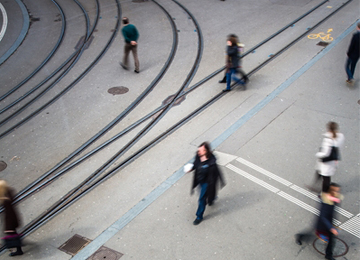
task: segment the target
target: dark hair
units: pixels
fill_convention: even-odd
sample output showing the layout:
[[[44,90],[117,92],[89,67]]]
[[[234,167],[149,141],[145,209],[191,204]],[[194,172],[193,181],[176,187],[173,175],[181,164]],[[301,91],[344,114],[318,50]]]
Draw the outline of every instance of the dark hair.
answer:
[[[329,187],[336,187],[340,188],[341,186],[339,184],[335,183],[331,182],[333,183],[330,183]]]
[[[123,24],[129,24],[129,19],[127,17],[124,17],[122,18]]]
[[[233,36],[231,36],[228,38],[228,42],[229,40],[232,44],[232,46],[237,46],[238,40],[239,39],[235,36],[237,35]]]
[[[210,145],[208,142],[204,142],[200,144],[199,147],[205,146],[204,147],[206,151],[206,157],[209,158],[210,158],[210,157],[212,154]]]
[[[338,124],[335,122],[330,121],[327,125],[328,131],[332,133],[334,139],[337,136],[336,133],[338,129]]]

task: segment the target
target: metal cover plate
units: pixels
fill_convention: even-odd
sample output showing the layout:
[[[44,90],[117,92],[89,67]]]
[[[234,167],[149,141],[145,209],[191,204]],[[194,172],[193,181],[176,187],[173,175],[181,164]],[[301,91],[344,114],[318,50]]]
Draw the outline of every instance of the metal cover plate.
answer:
[[[102,246],[92,255],[86,260],[105,260],[103,259],[110,260],[116,260],[120,259],[123,255],[123,254],[108,248],[104,246]]]
[[[89,239],[76,234],[75,235],[58,248],[60,249],[60,250],[71,255],[75,255],[77,253],[88,244],[92,241]]]
[[[0,172],[7,168],[7,164],[3,161],[0,161]]]

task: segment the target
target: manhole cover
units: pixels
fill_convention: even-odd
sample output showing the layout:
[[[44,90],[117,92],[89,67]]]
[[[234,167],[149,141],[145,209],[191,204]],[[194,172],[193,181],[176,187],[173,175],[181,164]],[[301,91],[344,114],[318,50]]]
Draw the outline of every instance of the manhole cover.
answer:
[[[75,234],[75,235],[58,248],[60,249],[60,250],[67,253],[71,255],[75,255],[77,253],[88,244],[92,241],[91,240],[87,238]]]
[[[360,100],[358,100],[358,104],[360,105]]]
[[[328,42],[320,41],[320,42],[316,44],[319,46],[323,46],[324,47],[328,45],[329,43]]]
[[[112,94],[113,95],[118,95],[127,93],[129,90],[128,88],[121,86],[119,87],[113,87],[109,89],[108,88],[108,93]]]
[[[336,237],[334,238],[333,257],[337,257],[344,256],[348,251],[348,247],[346,243],[342,240]],[[326,247],[327,247],[327,243],[318,238],[316,238],[313,243],[313,247],[317,250],[316,251],[323,255],[325,255]]]
[[[132,0],[132,2],[137,3],[146,2],[149,0]]]
[[[103,259],[110,260],[116,260],[121,259],[119,258],[123,256],[123,254],[113,250],[106,247],[102,246],[92,255],[86,260],[105,260]]]
[[[7,164],[3,161],[0,161],[0,171],[2,171],[7,168]]]

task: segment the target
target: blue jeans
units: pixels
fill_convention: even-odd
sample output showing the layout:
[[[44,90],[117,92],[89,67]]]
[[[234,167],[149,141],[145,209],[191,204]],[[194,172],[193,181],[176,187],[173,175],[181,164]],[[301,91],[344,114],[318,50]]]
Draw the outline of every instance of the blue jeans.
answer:
[[[199,201],[199,205],[196,213],[197,219],[198,219],[202,220],[206,205],[206,197],[207,199],[206,193],[208,185],[207,183],[200,183],[200,188],[201,188],[200,192]]]
[[[236,68],[230,68],[226,74],[227,87],[226,89],[230,90],[231,80],[233,79],[239,84],[240,84],[244,85],[245,83],[245,82],[235,76],[237,72]]]
[[[352,80],[353,79],[354,71],[355,73],[355,68],[357,61],[358,60],[353,60],[348,57],[346,63],[345,67],[348,78],[348,80]]]

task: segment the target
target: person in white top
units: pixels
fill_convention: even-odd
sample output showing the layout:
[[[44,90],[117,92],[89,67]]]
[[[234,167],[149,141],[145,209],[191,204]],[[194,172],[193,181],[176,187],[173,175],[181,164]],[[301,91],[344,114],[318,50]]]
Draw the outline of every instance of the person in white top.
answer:
[[[334,122],[329,122],[327,125],[327,132],[322,136],[324,136],[321,147],[319,152],[316,153],[317,161],[315,177],[315,183],[322,178],[323,179],[322,190],[323,192],[327,191],[329,186],[331,182],[331,178],[335,173],[338,166],[338,163],[340,159],[340,149],[343,144],[345,139],[343,134],[338,132],[338,124]]]

